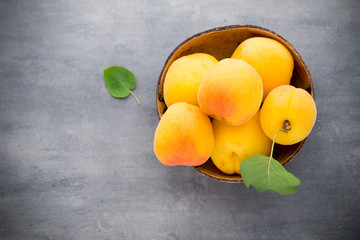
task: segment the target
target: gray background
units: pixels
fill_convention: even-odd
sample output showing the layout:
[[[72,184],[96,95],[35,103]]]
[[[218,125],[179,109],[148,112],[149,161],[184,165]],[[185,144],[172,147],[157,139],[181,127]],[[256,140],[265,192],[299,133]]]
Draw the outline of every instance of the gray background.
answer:
[[[360,1],[268,1],[194,1],[190,0],[174,1],[78,1],[23,1],[0,1],[0,239],[274,239],[355,239],[360,237],[359,143],[360,93],[359,45],[360,29]],[[189,167],[167,167],[160,164],[153,153],[153,136],[158,120],[155,104],[156,81],[168,54],[185,38],[206,29],[231,24],[253,24],[273,30],[291,42],[304,58],[312,74],[315,86],[318,115],[316,124],[304,147],[287,168],[302,180],[298,193],[290,196],[280,196],[273,192],[258,193],[252,188],[248,190],[243,184],[225,184],[202,176]],[[142,102],[139,107],[133,98],[121,99],[112,98],[105,87],[102,70],[113,65],[121,65],[135,72],[137,83],[135,93]]]

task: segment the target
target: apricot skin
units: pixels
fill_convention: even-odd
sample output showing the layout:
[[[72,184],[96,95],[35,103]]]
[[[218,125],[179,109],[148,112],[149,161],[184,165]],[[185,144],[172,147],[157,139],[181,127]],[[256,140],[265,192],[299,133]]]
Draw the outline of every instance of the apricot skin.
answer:
[[[277,131],[282,129],[284,121],[287,120],[290,122],[291,130],[286,133],[280,132],[276,139],[276,143],[284,145],[291,145],[299,142],[305,139],[310,133],[316,121],[317,112],[315,102],[313,98],[309,93],[302,89],[294,87],[290,85],[283,85],[285,86],[280,86],[272,90],[266,98],[260,111],[260,121],[262,129],[269,138],[273,139]]]
[[[242,161],[248,157],[258,154],[269,156],[271,149],[271,141],[264,133],[261,128],[259,120],[259,112],[257,112],[253,118],[245,124],[238,126],[230,126],[217,120],[213,120],[212,123],[214,131],[215,143],[213,153],[211,157],[213,162],[217,168],[226,174],[230,174],[241,173],[240,164]]]
[[[227,58],[229,59],[224,59],[215,64],[205,75],[200,84],[198,92],[198,102],[201,109],[210,116],[232,126],[243,124],[251,119],[258,110],[262,101],[263,90],[261,78],[255,69],[243,60]]]
[[[210,158],[214,145],[214,139],[212,127],[209,117],[200,110],[200,108],[190,104],[180,102],[174,104],[169,107],[161,119],[157,127],[154,138],[154,152],[160,162],[167,166],[178,165],[197,166],[202,164]]]
[[[232,58],[243,59],[256,69],[260,75],[263,81],[263,89],[264,91],[263,98],[264,100],[271,90],[281,85],[289,85],[291,79],[294,66],[294,61],[292,56],[289,50],[283,45],[279,42],[275,40],[269,38],[261,37],[254,37],[246,40],[241,43],[235,51],[232,56]]]
[[[202,79],[206,73],[214,64],[218,62],[216,58],[208,54],[202,53],[197,53],[185,56],[184,56],[174,61],[169,68],[165,78],[164,85],[164,98],[165,102],[168,107],[177,102],[184,102],[198,106],[197,98],[197,94],[200,83]]]

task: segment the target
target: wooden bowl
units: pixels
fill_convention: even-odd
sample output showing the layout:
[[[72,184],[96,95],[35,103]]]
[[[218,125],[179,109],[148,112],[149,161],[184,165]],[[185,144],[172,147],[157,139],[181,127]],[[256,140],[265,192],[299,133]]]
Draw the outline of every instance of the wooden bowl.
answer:
[[[168,57],[160,75],[158,82],[156,97],[156,101],[159,118],[161,118],[167,108],[163,98],[163,86],[165,77],[170,65],[177,59],[183,56],[195,53],[207,53],[212,55],[219,60],[230,57],[239,44],[246,39],[259,36],[271,38],[278,41],[288,48],[294,59],[294,69],[291,81],[291,85],[296,87],[306,89],[314,98],[314,88],[310,73],[304,61],[300,55],[291,44],[275,32],[257,26],[249,25],[231,25],[212,29],[196,34],[179,44]],[[226,182],[237,183],[242,182],[242,177],[236,174],[232,175],[228,175],[223,173],[215,166],[210,158],[207,162],[202,165],[193,168],[203,175],[210,177],[219,181]],[[284,165],[288,163],[299,151],[303,147],[305,140],[296,144],[286,146],[276,144],[274,150],[274,158]]]

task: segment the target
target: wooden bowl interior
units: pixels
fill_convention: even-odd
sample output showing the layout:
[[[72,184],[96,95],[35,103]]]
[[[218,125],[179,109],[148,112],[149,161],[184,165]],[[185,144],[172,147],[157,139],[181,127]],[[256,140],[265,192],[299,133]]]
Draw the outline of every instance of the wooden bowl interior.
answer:
[[[164,66],[158,81],[156,101],[158,113],[160,119],[166,110],[166,106],[163,97],[163,87],[165,76],[170,65],[177,59],[183,56],[195,53],[207,53],[212,55],[219,60],[230,57],[239,44],[246,39],[259,36],[271,38],[280,42],[289,49],[294,59],[294,69],[291,84],[296,87],[304,89],[314,96],[312,80],[309,72],[303,60],[296,50],[287,41],[277,34],[269,30],[255,26],[247,25],[232,25],[213,29],[194,35],[183,42],[170,54]],[[211,159],[201,165],[193,168],[202,174],[220,181],[229,182],[242,182],[241,175],[226,175],[216,168]],[[305,141],[304,139],[302,142],[288,146],[280,145],[276,144],[274,151],[274,158],[284,165],[290,161],[302,147]]]

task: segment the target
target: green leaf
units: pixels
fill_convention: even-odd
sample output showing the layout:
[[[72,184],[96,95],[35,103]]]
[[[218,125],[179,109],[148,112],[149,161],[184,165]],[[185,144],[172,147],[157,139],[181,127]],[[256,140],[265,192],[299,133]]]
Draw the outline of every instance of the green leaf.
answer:
[[[293,186],[297,186],[301,183],[299,179],[285,169],[278,161],[271,157],[271,162],[269,157],[261,155],[255,155],[247,158],[240,164],[241,173],[244,183],[248,189],[251,185],[260,193],[265,191],[269,189],[274,191],[282,195],[293,194],[298,190]]]
[[[136,83],[134,74],[132,72],[125,68],[120,66],[113,66],[108,68],[103,71],[106,86],[111,95],[116,98],[124,98],[128,96],[130,95],[128,94],[132,94],[137,101],[139,105],[140,103],[139,99],[135,96],[131,90],[132,90],[136,87]]]

